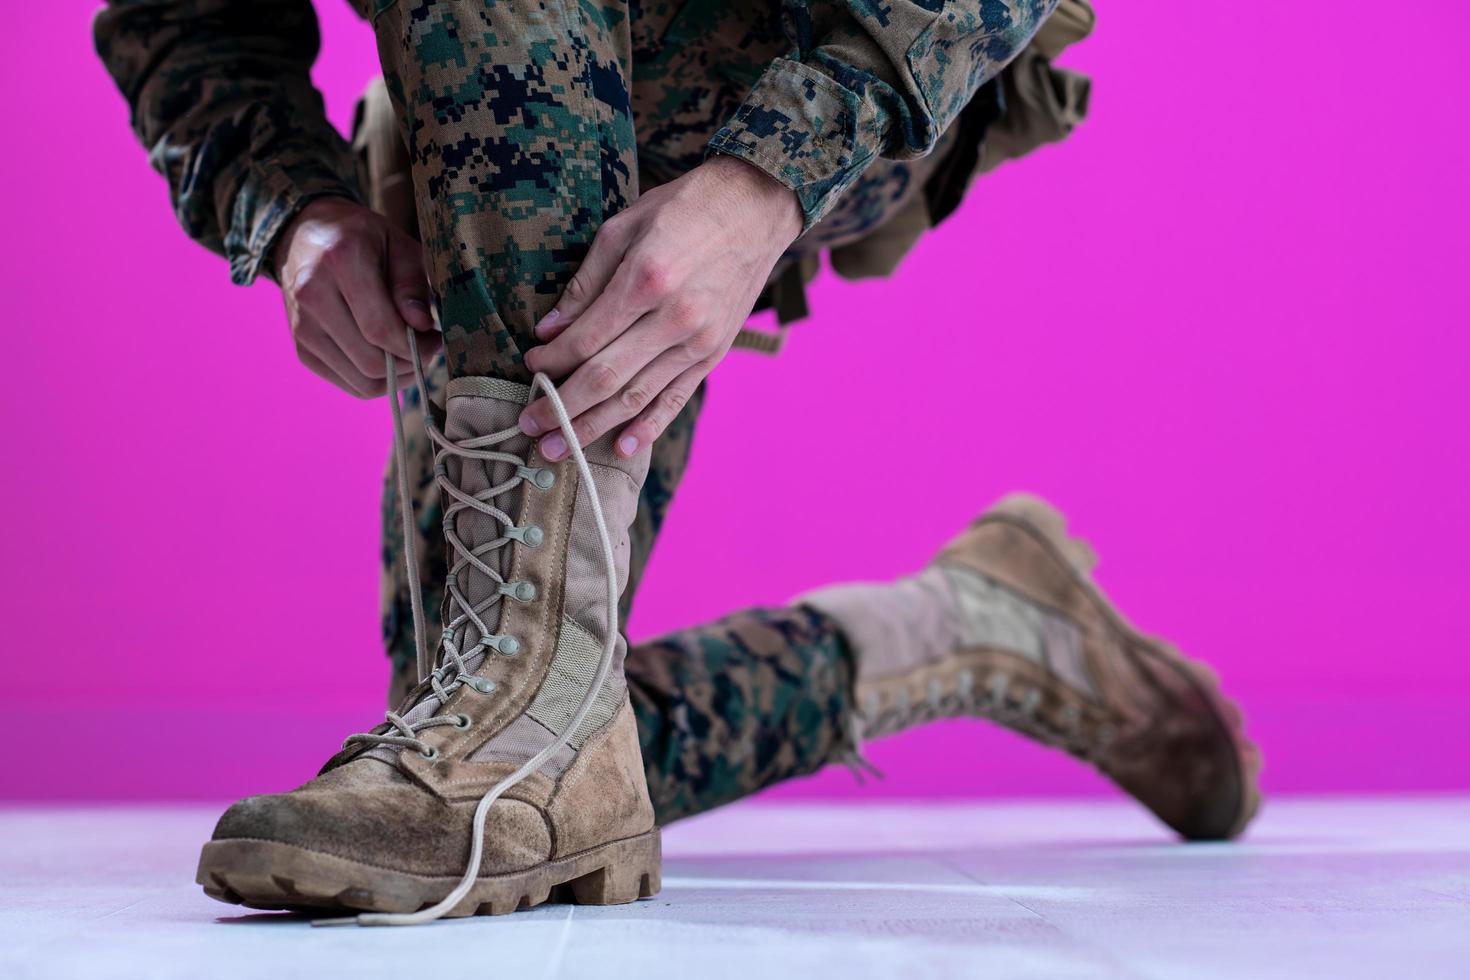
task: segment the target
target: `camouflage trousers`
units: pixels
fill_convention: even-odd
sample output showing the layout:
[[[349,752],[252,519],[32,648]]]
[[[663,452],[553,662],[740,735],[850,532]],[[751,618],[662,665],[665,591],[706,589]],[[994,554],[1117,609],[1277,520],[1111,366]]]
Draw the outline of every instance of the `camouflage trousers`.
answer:
[[[739,104],[761,70],[786,44],[778,19],[766,8],[720,0],[487,2],[483,0],[363,0],[373,18],[386,83],[408,148],[418,220],[446,347],[434,379],[440,391],[447,375],[493,375],[527,381],[521,354],[534,343],[532,326],[555,303],[603,220],[631,204],[642,186],[673,179],[703,161],[708,141]],[[736,799],[770,784],[821,768],[847,741],[853,668],[835,623],[811,609],[751,610],[631,648],[625,665],[653,798],[661,824]],[[788,257],[860,237],[909,203],[930,163],[877,161]],[[686,461],[702,395],[692,400],[656,445],[632,535],[631,577],[622,603],[625,616]],[[383,628],[388,650],[401,674],[413,660],[413,646],[394,481],[390,471],[383,504]],[[445,563],[439,499],[430,492],[429,448],[419,435],[410,446],[427,609],[439,609]],[[426,408],[411,396],[410,415]]]
[[[790,47],[781,3],[692,0],[356,0],[372,18],[386,85],[407,147],[418,221],[451,371],[457,375],[494,375],[527,382],[522,352],[535,343],[532,326],[554,305],[605,219],[629,206],[642,190],[675,179],[703,162],[723,123],[735,115],[766,67]],[[776,273],[826,250],[857,243],[914,205],[954,140],[953,130],[925,157],[907,160],[874,159],[844,191],[836,204],[790,248]]]

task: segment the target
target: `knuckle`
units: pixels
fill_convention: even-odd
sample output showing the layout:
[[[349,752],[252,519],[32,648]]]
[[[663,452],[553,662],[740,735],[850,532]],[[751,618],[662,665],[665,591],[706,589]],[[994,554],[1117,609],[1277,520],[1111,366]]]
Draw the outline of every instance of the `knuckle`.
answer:
[[[373,318],[368,320],[361,325],[361,331],[364,338],[376,344],[380,345],[390,339],[391,331],[386,321],[378,318]]]
[[[688,401],[688,394],[680,388],[670,387],[663,392],[660,398],[661,405],[670,418],[676,415],[684,408]]]
[[[292,285],[291,291],[298,305],[313,305],[325,295],[330,286],[329,278],[319,264],[299,271]]]
[[[683,363],[689,365],[697,364],[708,356],[709,352],[704,350],[701,343],[697,337],[691,337],[673,346],[672,350],[676,357]]]
[[[703,319],[703,311],[697,303],[685,301],[679,301],[674,303],[669,307],[667,315],[669,324],[682,334],[692,331]]]
[[[591,392],[600,397],[607,397],[614,393],[619,385],[619,378],[617,373],[609,364],[598,362],[589,362],[587,366],[586,384]]]
[[[619,400],[623,407],[630,413],[637,413],[650,401],[650,395],[648,390],[645,386],[633,384],[627,387],[620,393]]]
[[[594,240],[600,240],[612,244],[618,243],[625,238],[628,228],[628,219],[626,210],[618,213],[605,220],[596,233]]]
[[[578,333],[577,336],[569,338],[566,347],[566,351],[575,363],[583,363],[588,361],[597,353],[600,348],[595,338],[585,333]]]
[[[311,317],[300,317],[292,326],[293,338],[297,351],[305,351],[318,345],[325,336],[325,332],[317,321]]]
[[[665,295],[669,288],[671,275],[669,268],[662,260],[646,257],[636,263],[633,271],[634,279],[633,283],[635,291],[646,298],[656,298]]]
[[[586,302],[589,298],[590,288],[587,284],[585,274],[579,270],[574,274],[564,290],[564,297],[579,304]]]
[[[655,236],[666,236],[674,233],[679,230],[680,221],[665,210],[660,210],[653,214],[648,221],[648,231]]]
[[[718,353],[721,345],[721,338],[718,330],[706,328],[697,332],[692,340],[692,348],[700,354],[698,360],[704,360]]]
[[[640,446],[645,446],[654,442],[667,426],[668,420],[656,411],[651,411],[629,427],[629,431],[637,437]]]

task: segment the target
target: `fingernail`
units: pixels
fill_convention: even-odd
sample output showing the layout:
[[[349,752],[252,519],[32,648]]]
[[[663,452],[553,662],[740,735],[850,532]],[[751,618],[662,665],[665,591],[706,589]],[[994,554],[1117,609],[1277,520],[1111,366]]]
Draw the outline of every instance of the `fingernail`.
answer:
[[[541,441],[540,448],[542,453],[548,460],[553,461],[559,460],[565,455],[567,447],[563,438],[560,434],[553,433]]]
[[[545,339],[547,334],[556,324],[560,318],[559,310],[553,309],[546,314],[534,327],[534,333],[540,339]]]
[[[638,448],[638,440],[633,435],[625,435],[619,439],[618,444],[619,449],[625,456],[630,457],[635,454]]]
[[[540,434],[540,428],[536,421],[530,416],[529,412],[524,412],[519,416],[518,424],[521,431],[528,436],[534,437]]]
[[[405,306],[413,310],[427,313],[427,306],[420,300],[412,298],[407,298],[403,301]]]

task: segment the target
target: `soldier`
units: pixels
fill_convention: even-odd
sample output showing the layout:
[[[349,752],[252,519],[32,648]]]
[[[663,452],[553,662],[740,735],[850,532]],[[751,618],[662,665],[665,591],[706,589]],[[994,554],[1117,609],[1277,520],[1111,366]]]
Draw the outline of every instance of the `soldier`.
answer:
[[[615,904],[658,891],[659,826],[839,760],[859,761],[860,741],[947,716],[987,717],[1094,764],[1187,839],[1234,837],[1255,814],[1257,754],[1210,671],[1131,627],[1091,582],[1092,552],[1045,502],[1017,494],[986,511],[917,574],[889,583],[837,586],[628,649],[618,628],[685,463],[705,377],[733,346],[778,347],[741,327],[752,308],[774,308],[783,326],[805,314],[803,287],[824,250],[842,275],[886,274],[925,230],[953,211],[973,175],[1065,134],[1086,112],[1087,81],[1051,64],[1093,24],[1085,0],[781,0],[769,3],[357,0],[374,25],[385,80],[365,97],[353,146],[330,127],[308,75],[319,41],[310,0],[113,0],[95,19],[96,42],[191,236],[227,257],[237,283],[266,275],[280,284],[301,363],[359,398],[392,393],[396,456],[385,498],[384,632],[399,681],[386,723],[350,738],[317,778],[292,793],[249,798],[227,810],[202,855],[198,880],[213,897],[258,907],[343,909],[365,924],[403,924],[565,900]]]

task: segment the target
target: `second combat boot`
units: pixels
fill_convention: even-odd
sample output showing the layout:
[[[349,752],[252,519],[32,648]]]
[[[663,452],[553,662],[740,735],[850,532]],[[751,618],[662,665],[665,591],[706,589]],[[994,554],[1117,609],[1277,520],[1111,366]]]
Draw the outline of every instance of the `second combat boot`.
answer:
[[[1225,698],[1212,671],[1160,640],[1137,631],[1092,582],[1093,552],[1084,542],[1068,535],[1063,515],[1038,498],[1015,494],[983,514],[918,574],[892,583],[841,585],[799,598],[835,618],[854,653],[858,736],[872,739],[940,718],[971,716],[990,719],[1093,764],[1184,838],[1208,840],[1236,837],[1257,812],[1259,755],[1243,734],[1240,711]]]
[[[247,798],[226,811],[201,856],[197,880],[216,899],[266,909],[329,909],[355,913],[362,924],[411,924],[445,915],[500,914],[551,900],[596,904],[631,902],[660,888],[660,846],[623,673],[625,645],[616,624],[616,601],[628,574],[628,534],[649,460],[647,449],[630,460],[615,456],[610,435],[581,450],[561,412],[571,458],[550,464],[517,428],[517,417],[532,398],[532,388],[495,378],[469,377],[449,382],[443,431],[426,422],[436,447],[435,478],[442,492],[449,567],[440,648],[424,676],[382,726],[350,738],[316,778],[292,792]],[[551,384],[537,378],[559,409]]]

